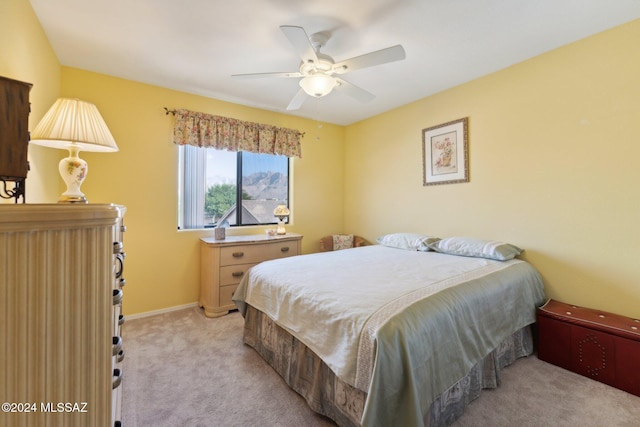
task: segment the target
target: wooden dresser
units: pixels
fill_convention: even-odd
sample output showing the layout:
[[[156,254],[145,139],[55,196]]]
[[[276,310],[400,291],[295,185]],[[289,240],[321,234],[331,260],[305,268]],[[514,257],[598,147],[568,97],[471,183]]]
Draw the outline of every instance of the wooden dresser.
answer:
[[[285,235],[277,236],[257,235],[235,236],[228,236],[223,240],[216,240],[212,238],[201,238],[201,284],[199,305],[204,308],[204,312],[207,317],[221,317],[236,308],[231,298],[246,271],[251,267],[263,261],[297,255],[301,254],[301,243],[302,235],[289,233]]]
[[[101,426],[120,426],[119,415],[123,349],[120,336],[123,271],[122,221],[125,207],[105,204],[0,204],[0,360],[0,399],[4,405],[0,417],[0,426],[27,427],[51,426],[62,427]]]
[[[540,359],[636,395],[640,397],[640,320],[598,310],[568,304],[550,299],[546,304],[538,309],[537,316],[539,341],[538,355]]]

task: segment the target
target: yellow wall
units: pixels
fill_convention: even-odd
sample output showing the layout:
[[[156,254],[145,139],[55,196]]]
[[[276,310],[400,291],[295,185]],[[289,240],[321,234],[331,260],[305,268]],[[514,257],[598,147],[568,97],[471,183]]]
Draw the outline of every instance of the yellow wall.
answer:
[[[13,79],[33,84],[30,93],[31,109],[29,125],[31,131],[56,99],[60,89],[60,65],[28,1],[24,0],[1,0],[0,5],[0,39],[2,43],[0,50],[0,75]],[[58,183],[48,178],[57,172],[57,163],[60,159],[55,151],[44,147],[30,146],[28,155],[31,168],[25,184],[27,202],[53,202],[57,200]],[[0,203],[8,200],[0,199]]]
[[[0,39],[12,41],[0,48],[0,75],[32,83],[30,126],[31,131],[58,96],[77,97],[96,104],[113,134],[120,149],[117,153],[81,153],[89,163],[88,177],[82,188],[91,203],[119,203],[127,206],[126,262],[127,294],[124,304],[125,314],[135,314],[193,303],[199,298],[199,237],[211,235],[210,231],[177,231],[176,207],[177,149],[171,142],[172,118],[165,115],[163,107],[188,109],[298,129],[307,134],[303,139],[302,158],[293,160],[292,200],[294,205],[292,223],[287,230],[303,234],[303,252],[316,251],[320,236],[343,231],[342,199],[344,127],[324,124],[320,128],[317,122],[251,108],[70,68],[61,67],[28,1],[24,0],[3,0],[0,4]],[[31,145],[29,151],[31,169],[26,184],[28,203],[53,203],[65,188],[57,170],[58,161],[67,155],[65,151]],[[242,229],[243,233],[264,233],[264,228]]]
[[[442,237],[458,235],[507,241],[527,249],[524,257],[537,267],[543,276],[548,296],[568,302],[640,317],[640,165],[640,57],[637,46],[640,35],[640,19],[630,23],[545,54],[517,65],[348,127],[345,160],[345,228],[372,239],[382,234],[395,231],[422,232]],[[422,129],[469,116],[470,183],[431,186],[422,186]]]
[[[344,127],[324,124],[319,130],[317,122],[206,98],[71,68],[62,67],[62,96],[77,97],[96,104],[109,127],[120,149],[118,153],[82,153],[89,166],[89,171],[82,189],[91,203],[111,202],[125,205],[128,230],[125,237],[127,286],[124,307],[126,313],[135,314],[196,302],[199,294],[199,237],[212,236],[212,231],[177,231],[177,146],[171,142],[173,118],[165,114],[164,108],[182,108],[246,120],[298,129],[306,133],[302,141],[302,158],[293,160],[293,221],[286,230],[303,234],[303,252],[317,251],[319,238],[324,235],[342,231],[342,215],[343,149]],[[253,227],[244,230],[232,229],[229,233],[264,233],[265,228]]]
[[[640,169],[636,164],[640,154],[638,124],[640,120],[640,60],[636,45],[640,37],[640,20],[578,42],[485,77],[345,128],[292,117],[60,66],[27,0],[0,1],[0,38],[12,41],[0,48],[0,75],[33,83],[31,129],[58,96],[75,96],[96,103],[120,146],[119,153],[84,153],[91,167],[83,189],[92,203],[111,202],[128,205],[125,313],[135,314],[196,302],[198,294],[198,238],[209,233],[197,231],[176,232],[176,147],[170,142],[171,120],[161,108],[184,108],[300,129],[308,134],[303,141],[303,158],[294,160],[293,200],[295,216],[289,230],[304,234],[303,252],[315,251],[319,236],[337,232],[354,232],[370,239],[391,231],[414,231],[446,236],[463,235],[509,241],[526,249],[525,257],[542,272],[549,297],[640,317],[640,234],[638,230]],[[470,117],[470,183],[422,187],[421,129],[463,117]],[[56,167],[63,151],[30,146],[31,171],[27,182],[28,202],[55,202],[63,187]]]

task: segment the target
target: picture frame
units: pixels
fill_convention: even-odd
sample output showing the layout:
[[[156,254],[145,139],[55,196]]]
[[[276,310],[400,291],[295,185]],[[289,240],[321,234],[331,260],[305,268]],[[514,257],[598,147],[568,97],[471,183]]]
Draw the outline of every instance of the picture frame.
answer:
[[[422,134],[423,164],[423,186],[469,182],[468,124],[467,117],[423,129]]]

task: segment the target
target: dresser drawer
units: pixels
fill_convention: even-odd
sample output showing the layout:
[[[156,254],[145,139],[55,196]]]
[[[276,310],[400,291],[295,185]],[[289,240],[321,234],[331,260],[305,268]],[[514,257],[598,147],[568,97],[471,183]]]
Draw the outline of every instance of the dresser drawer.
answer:
[[[245,274],[247,270],[257,264],[241,264],[237,265],[232,265],[224,266],[220,268],[220,275],[219,280],[220,286],[224,286],[234,284],[238,284],[242,278]]]
[[[222,266],[242,264],[255,264],[265,260],[269,259],[269,245],[265,244],[261,244],[259,245],[242,245],[226,247],[221,248],[220,253],[220,265]]]
[[[275,242],[270,244],[269,247],[270,256],[269,259],[274,259],[287,257],[296,255],[300,254],[298,252],[297,242],[286,241],[284,242]]]
[[[221,248],[220,253],[220,266],[243,264],[254,264],[271,259],[297,255],[297,243],[289,241],[274,241],[266,243],[242,245],[225,247]]]
[[[231,306],[229,305],[236,306],[232,299],[233,294],[238,286],[238,284],[232,284],[234,285],[220,286],[220,305],[223,306]]]

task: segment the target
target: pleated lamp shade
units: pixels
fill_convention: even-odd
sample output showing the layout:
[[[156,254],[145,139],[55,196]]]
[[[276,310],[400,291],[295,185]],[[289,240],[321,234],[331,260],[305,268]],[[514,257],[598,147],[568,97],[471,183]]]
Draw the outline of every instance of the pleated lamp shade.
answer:
[[[60,98],[53,105],[38,124],[32,133],[30,143],[47,147],[65,149],[69,149],[69,156],[61,160],[59,164],[59,170],[62,178],[67,185],[67,189],[58,200],[62,203],[88,203],[87,199],[81,191],[80,187],[88,172],[88,164],[78,156],[80,151],[105,152],[116,152],[118,148],[114,139],[95,105],[78,99]]]
[[[105,122],[94,104],[77,99],[59,98],[48,111],[31,134],[31,143],[54,148],[67,148],[70,142],[76,144],[81,151],[108,152],[118,151],[118,147]]]

